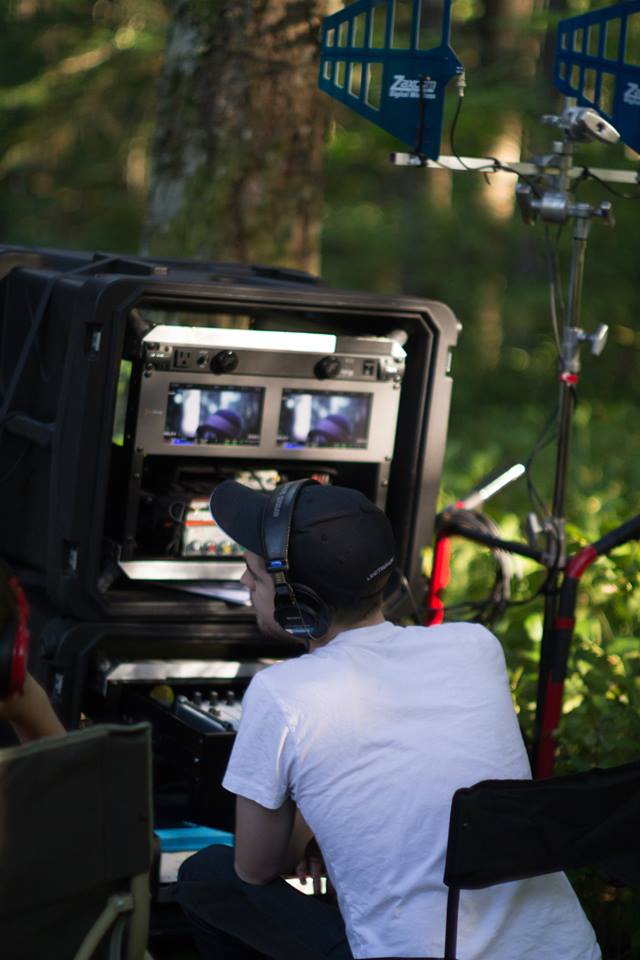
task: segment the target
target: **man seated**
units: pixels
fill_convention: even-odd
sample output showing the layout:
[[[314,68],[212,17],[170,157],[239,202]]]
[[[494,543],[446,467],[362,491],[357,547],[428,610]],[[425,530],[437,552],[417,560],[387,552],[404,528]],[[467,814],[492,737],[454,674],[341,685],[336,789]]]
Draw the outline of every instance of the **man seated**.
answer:
[[[269,637],[296,636],[306,641],[307,654],[267,667],[254,677],[245,695],[241,722],[223,785],[237,795],[235,851],[213,845],[183,863],[176,891],[202,956],[211,960],[269,958],[296,960],[442,956],[447,891],[442,882],[452,795],[459,788],[487,778],[530,778],[530,767],[513,707],[502,648],[496,638],[480,625],[467,623],[402,627],[384,620],[381,596],[395,564],[393,538],[387,516],[356,490],[300,482],[266,494],[227,480],[212,493],[211,511],[220,528],[247,550],[243,582],[249,589],[260,629]],[[598,960],[600,953],[594,934],[565,875],[557,874],[464,893],[459,916],[459,956],[472,960]],[[317,874],[324,868],[337,894],[337,903],[301,894],[280,878],[286,873]]]

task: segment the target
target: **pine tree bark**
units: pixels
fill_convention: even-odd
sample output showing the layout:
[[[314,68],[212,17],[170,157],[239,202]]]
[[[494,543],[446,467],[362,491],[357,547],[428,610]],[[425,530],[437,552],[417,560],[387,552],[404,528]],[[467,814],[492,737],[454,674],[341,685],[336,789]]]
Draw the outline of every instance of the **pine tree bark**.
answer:
[[[323,182],[322,165],[330,102],[317,88],[319,29],[327,0],[172,0],[172,20],[163,72],[159,82],[157,117],[152,152],[149,202],[143,237],[144,251],[153,255],[271,263],[318,271]]]

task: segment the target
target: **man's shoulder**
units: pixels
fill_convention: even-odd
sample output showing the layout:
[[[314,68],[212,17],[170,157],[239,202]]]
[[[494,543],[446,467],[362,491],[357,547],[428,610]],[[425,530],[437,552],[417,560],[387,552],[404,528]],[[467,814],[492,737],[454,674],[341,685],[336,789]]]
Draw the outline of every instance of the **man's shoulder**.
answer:
[[[460,621],[442,624],[439,627],[429,628],[435,630],[442,631],[443,636],[450,635],[452,639],[456,637],[466,642],[471,643],[489,645],[496,645],[500,646],[500,642],[496,636],[482,624],[475,622]]]
[[[398,628],[425,641],[430,640],[445,643],[461,643],[479,646],[501,648],[501,644],[498,638],[482,624],[476,622],[462,621],[455,621],[432,626],[411,626]]]
[[[256,689],[264,689],[273,693],[282,687],[286,687],[295,682],[301,682],[305,676],[313,675],[313,667],[312,658],[308,653],[280,661],[266,666],[254,675],[251,686]]]
[[[280,715],[289,725],[297,723],[301,714],[306,712],[309,706],[317,701],[317,690],[334,684],[335,674],[329,675],[326,671],[311,655],[306,654],[270,665],[255,674],[245,694],[246,706],[253,712]]]
[[[431,648],[447,660],[462,659],[469,665],[476,663],[485,663],[501,669],[504,665],[504,650],[501,642],[494,634],[481,624],[472,622],[452,622],[426,629],[431,634],[434,642]]]

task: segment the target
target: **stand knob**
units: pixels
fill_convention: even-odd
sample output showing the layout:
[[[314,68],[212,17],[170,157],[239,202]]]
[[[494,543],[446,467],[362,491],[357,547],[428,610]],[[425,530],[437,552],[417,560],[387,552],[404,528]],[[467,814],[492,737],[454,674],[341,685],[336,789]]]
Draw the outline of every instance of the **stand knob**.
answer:
[[[615,226],[615,214],[614,216],[612,205],[610,201],[603,201],[595,211],[595,215],[601,218],[604,224],[611,227]]]
[[[608,325],[600,323],[595,332],[588,337],[591,343],[591,351],[593,355],[598,356],[603,352],[607,341],[608,333]]]

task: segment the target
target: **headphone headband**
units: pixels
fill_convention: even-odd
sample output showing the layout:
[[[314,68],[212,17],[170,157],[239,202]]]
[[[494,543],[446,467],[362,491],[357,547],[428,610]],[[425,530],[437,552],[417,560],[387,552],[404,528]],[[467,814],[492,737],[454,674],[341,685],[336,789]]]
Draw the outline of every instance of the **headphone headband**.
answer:
[[[265,562],[268,572],[275,574],[281,572],[286,575],[289,570],[289,561],[288,557],[291,528],[295,504],[300,491],[305,486],[317,483],[309,478],[290,482],[278,487],[270,494],[265,506],[265,511],[263,515],[262,534]]]
[[[301,639],[321,639],[328,631],[330,623],[330,612],[326,603],[308,586],[289,582],[289,551],[291,530],[295,505],[301,488],[317,483],[311,479],[302,479],[284,484],[273,491],[266,502],[262,520],[262,539],[266,569],[275,579],[274,619],[291,636]]]

